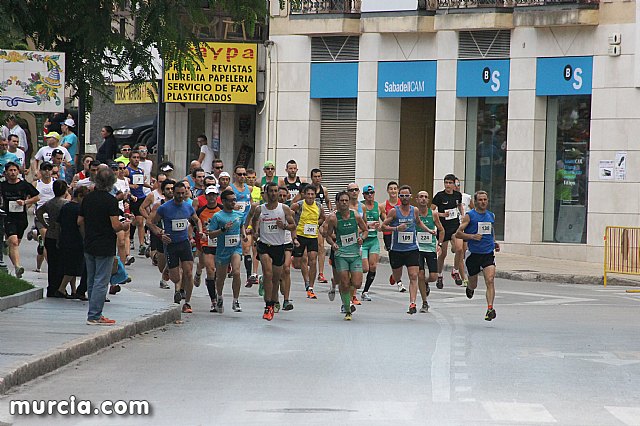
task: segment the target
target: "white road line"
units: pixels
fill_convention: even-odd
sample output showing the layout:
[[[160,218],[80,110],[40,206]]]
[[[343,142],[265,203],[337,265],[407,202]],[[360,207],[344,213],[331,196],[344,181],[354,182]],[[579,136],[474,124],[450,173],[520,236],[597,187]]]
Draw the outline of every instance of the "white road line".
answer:
[[[640,407],[624,407],[608,406],[604,406],[608,411],[619,420],[625,424],[631,426],[640,426]]]
[[[433,311],[432,313],[439,325],[440,329],[431,361],[431,382],[432,398],[433,402],[449,402],[451,399],[450,378],[451,364],[451,346],[452,328],[445,316],[437,312]]]
[[[485,410],[494,421],[521,423],[556,423],[555,418],[546,409],[542,404],[503,402],[483,402],[482,404]]]

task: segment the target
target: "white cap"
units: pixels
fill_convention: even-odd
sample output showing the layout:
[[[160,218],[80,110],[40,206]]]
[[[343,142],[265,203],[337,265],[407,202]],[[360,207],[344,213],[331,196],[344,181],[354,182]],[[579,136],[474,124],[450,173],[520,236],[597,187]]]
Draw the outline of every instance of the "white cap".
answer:
[[[210,193],[218,194],[218,190],[216,186],[214,185],[209,185],[205,190],[205,195],[212,194]]]
[[[69,127],[75,127],[75,123],[73,119],[69,118],[68,118],[61,124],[64,124]]]

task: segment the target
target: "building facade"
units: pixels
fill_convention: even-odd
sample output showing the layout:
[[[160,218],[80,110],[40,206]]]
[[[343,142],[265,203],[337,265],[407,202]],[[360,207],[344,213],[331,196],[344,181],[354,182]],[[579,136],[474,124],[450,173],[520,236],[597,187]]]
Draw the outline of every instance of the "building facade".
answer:
[[[608,225],[639,226],[640,154],[636,137],[640,130],[640,57],[634,53],[640,34],[636,21],[636,2],[618,0],[598,1],[570,0],[465,1],[441,0],[432,3],[414,0],[335,0],[319,1],[292,0],[271,3],[267,68],[266,118],[256,123],[256,162],[273,159],[280,174],[289,158],[297,160],[301,176],[320,165],[329,188],[334,191],[352,181],[375,184],[378,201],[384,200],[386,183],[392,180],[434,193],[442,189],[442,177],[448,173],[457,174],[467,194],[482,189],[489,193],[491,208],[496,214],[496,233],[506,251],[536,256],[593,261],[602,261],[604,228]]]

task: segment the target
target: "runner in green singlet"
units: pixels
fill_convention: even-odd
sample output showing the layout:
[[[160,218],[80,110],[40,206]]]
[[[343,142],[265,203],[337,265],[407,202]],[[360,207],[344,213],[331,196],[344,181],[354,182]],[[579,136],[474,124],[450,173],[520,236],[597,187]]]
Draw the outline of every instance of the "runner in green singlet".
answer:
[[[379,206],[378,202],[374,200],[375,194],[375,190],[373,185],[364,185],[363,190],[364,201],[362,203],[364,208],[365,218],[368,230],[368,236],[365,240],[362,246],[362,253],[363,273],[367,274],[365,285],[361,295],[362,301],[372,301],[368,292],[375,278],[377,266],[379,260],[380,246],[378,236],[378,230],[380,229],[381,223],[386,217],[386,213],[383,207]]]
[[[429,229],[434,231],[439,230],[438,241],[436,241],[436,235],[421,230],[417,232],[417,236],[420,254],[419,266],[418,285],[423,302],[420,311],[422,313],[427,313],[429,308],[427,300],[430,293],[429,282],[436,282],[438,277],[437,258],[437,254],[444,238],[444,229],[436,212],[429,207],[429,194],[425,191],[420,191],[417,198],[418,212],[419,217],[423,224]],[[428,268],[429,272],[428,281],[426,278],[426,270]]]

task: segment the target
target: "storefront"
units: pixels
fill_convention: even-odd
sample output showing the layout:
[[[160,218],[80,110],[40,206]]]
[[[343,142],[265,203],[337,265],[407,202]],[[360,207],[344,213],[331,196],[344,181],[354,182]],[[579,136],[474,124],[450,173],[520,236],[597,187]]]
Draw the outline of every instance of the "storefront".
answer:
[[[467,102],[466,163],[463,191],[472,194],[479,190],[487,191],[491,203],[491,209],[495,214],[495,237],[501,241],[504,237],[507,145],[508,103],[510,72],[510,60],[459,60],[457,64],[457,80],[456,93],[458,98],[466,98]]]
[[[537,58],[536,96],[547,96],[547,123],[545,153],[544,200],[543,225],[543,241],[565,243],[587,243],[587,225],[590,141],[592,79],[593,70],[593,57]]]

